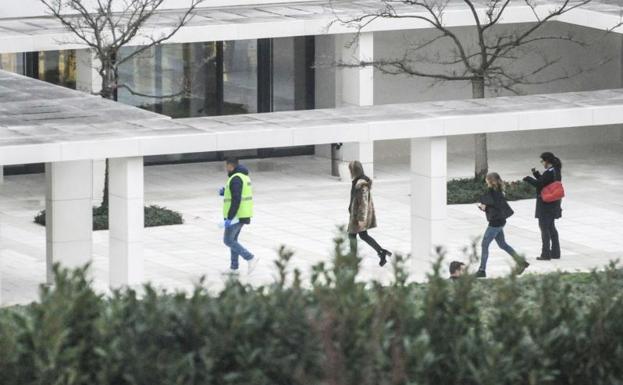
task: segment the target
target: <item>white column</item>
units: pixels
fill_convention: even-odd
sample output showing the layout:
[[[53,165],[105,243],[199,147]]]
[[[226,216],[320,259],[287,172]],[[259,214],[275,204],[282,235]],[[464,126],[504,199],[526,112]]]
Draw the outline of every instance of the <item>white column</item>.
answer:
[[[444,246],[445,242],[447,213],[447,143],[445,137],[432,138],[411,139],[411,193],[412,255],[415,263],[425,269],[429,267],[429,263],[435,246]]]
[[[76,51],[76,89],[83,92],[91,94],[95,94],[100,92],[102,87],[102,81],[98,69],[100,65],[98,60],[90,49],[81,49]],[[93,161],[93,177],[92,190],[93,204],[98,206],[102,202],[105,174],[105,160]]]
[[[144,194],[143,157],[138,157],[109,159],[109,280],[111,288],[136,285],[143,283],[143,272],[144,268],[143,251],[144,205]]]
[[[100,93],[102,86],[102,82],[101,77],[98,71],[99,67],[99,61],[95,56],[94,52],[89,49],[82,49],[80,50],[76,50],[76,89],[83,92],[90,93]]]
[[[46,245],[47,279],[48,283],[53,282],[52,268],[53,264],[58,262],[64,267],[70,268],[81,267],[92,260],[92,199],[91,195],[92,177],[92,168],[91,161],[70,161],[66,162],[47,163],[45,166],[46,180]]]
[[[340,68],[336,73],[336,107],[351,106],[364,106],[373,105],[374,88],[374,69],[371,65],[366,67]],[[373,32],[366,32],[360,34],[357,40],[352,34],[336,35],[336,59],[338,63],[357,65],[362,62],[371,62],[373,58]],[[363,165],[367,175],[373,178],[373,164],[374,142],[344,143],[341,150],[340,177],[344,180],[349,180],[348,163],[354,160],[359,160]]]

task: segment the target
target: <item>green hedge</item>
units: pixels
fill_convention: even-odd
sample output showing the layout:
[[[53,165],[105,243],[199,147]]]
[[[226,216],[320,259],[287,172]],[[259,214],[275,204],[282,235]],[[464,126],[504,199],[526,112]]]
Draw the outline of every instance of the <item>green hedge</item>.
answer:
[[[486,192],[486,185],[484,181],[480,179],[469,178],[455,179],[449,181],[447,185],[447,204],[466,204],[479,202],[479,198]],[[506,182],[505,190],[507,199],[510,201],[535,198],[535,191],[534,187],[521,180],[520,181]]]
[[[169,209],[155,205],[152,205],[144,207],[144,227],[150,227],[183,224],[183,218],[181,214]],[[93,230],[108,230],[108,210],[101,206],[93,208]],[[45,210],[41,210],[34,218],[34,222],[45,227]]]
[[[71,272],[58,270],[53,288],[42,288],[40,301],[22,308],[0,311],[0,384],[105,384],[300,385],[407,384],[430,385],[568,385],[573,384],[610,385],[623,383],[623,273],[611,266],[607,271],[588,275],[578,282],[561,273],[480,281],[468,275],[456,283],[447,280],[439,262],[425,284],[409,284],[401,256],[394,257],[394,280],[389,286],[357,280],[359,259],[341,252],[345,242],[339,238],[333,263],[315,265],[309,281],[304,284],[298,271],[289,272],[288,261],[293,255],[282,250],[274,284],[254,289],[231,279],[220,293],[211,294],[199,286],[191,294],[158,292],[147,285],[142,296],[133,291],[117,291],[108,299],[94,293],[85,277],[84,269]]]

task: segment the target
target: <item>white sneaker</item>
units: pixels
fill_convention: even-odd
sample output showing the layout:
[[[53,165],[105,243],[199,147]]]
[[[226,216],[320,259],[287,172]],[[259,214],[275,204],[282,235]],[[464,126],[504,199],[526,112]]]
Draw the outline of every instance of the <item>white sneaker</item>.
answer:
[[[248,265],[248,275],[251,275],[252,273],[256,268],[259,262],[259,257],[255,256],[251,259],[252,260],[247,261]]]

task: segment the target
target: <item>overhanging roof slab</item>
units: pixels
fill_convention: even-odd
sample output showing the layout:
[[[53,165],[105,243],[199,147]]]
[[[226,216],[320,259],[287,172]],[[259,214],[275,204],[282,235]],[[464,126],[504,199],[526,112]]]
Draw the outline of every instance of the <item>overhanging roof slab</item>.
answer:
[[[357,30],[351,26],[345,25],[339,20],[349,20],[368,12],[375,12],[382,4],[377,0],[331,1],[316,1],[224,7],[209,7],[197,10],[195,17],[165,43],[183,43],[285,37],[294,36],[351,33]],[[51,16],[14,19],[0,19],[0,53],[72,49],[85,48],[71,33],[64,31],[61,24]],[[616,26],[621,20],[621,4],[607,0],[595,0],[588,4],[566,13],[555,20],[582,26],[605,30]],[[432,28],[426,21],[410,18],[379,18],[366,26],[364,30],[372,32]],[[184,10],[164,10],[156,13],[146,24],[142,36],[159,36],[171,29]],[[444,24],[449,27],[469,26],[474,23],[470,9],[460,0],[450,0],[444,15]],[[532,22],[537,21],[531,8],[522,4],[509,6],[500,20],[501,24]],[[424,12],[413,12],[414,8],[398,2],[395,7],[401,15],[424,15]],[[545,16],[556,3],[545,0],[536,8],[539,15]],[[477,10],[484,19],[486,8],[483,0],[477,4]],[[138,45],[147,43],[150,39],[137,37],[131,44]],[[616,28],[615,32],[623,31],[623,27]]]
[[[440,102],[410,103],[384,105],[193,118],[173,120],[161,115],[21,76],[0,71],[0,163],[4,165],[211,151],[218,151],[396,139],[549,129],[571,127],[623,124],[623,90],[609,90]],[[17,101],[10,101],[11,89],[19,96]]]

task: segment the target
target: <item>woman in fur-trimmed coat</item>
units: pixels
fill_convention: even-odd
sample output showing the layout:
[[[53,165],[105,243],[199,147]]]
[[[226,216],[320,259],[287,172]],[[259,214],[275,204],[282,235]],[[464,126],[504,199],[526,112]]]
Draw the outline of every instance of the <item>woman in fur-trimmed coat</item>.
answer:
[[[357,235],[377,252],[380,260],[378,265],[383,266],[387,263],[387,257],[393,254],[387,250],[382,248],[366,231],[377,226],[373,201],[371,195],[371,191],[372,181],[364,173],[362,164],[358,161],[353,161],[349,165],[352,181],[349,210],[350,216],[348,231],[351,250],[352,254],[357,252]]]

